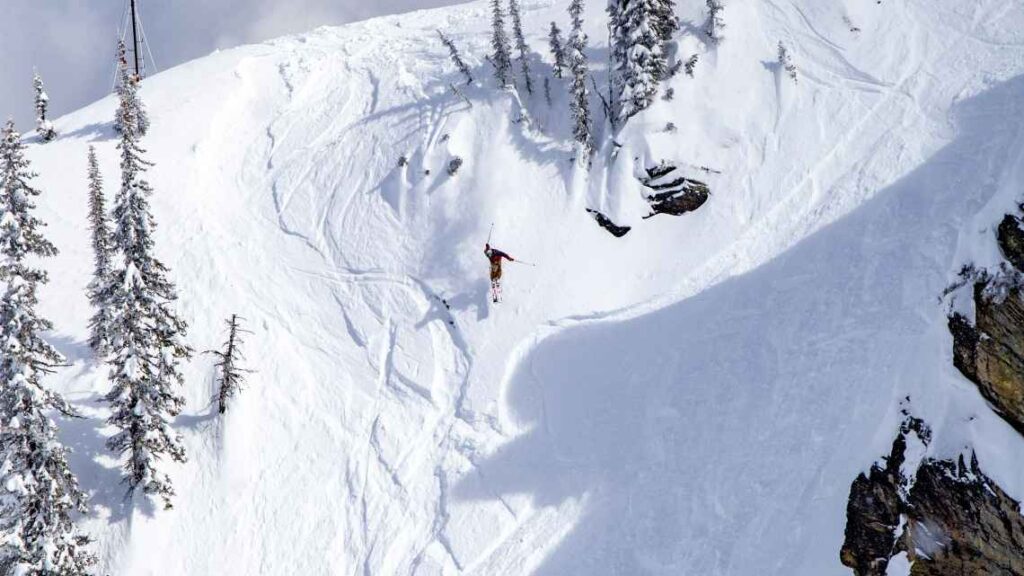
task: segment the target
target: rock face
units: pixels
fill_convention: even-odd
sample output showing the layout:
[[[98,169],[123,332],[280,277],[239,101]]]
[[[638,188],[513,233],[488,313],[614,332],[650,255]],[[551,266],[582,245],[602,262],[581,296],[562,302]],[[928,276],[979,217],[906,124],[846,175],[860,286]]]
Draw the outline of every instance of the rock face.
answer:
[[[908,558],[914,562],[911,576],[984,575],[1024,575],[1024,519],[1020,512],[1020,505],[981,472],[977,459],[972,456],[970,465],[965,465],[962,457],[958,462],[938,461],[928,462],[919,469],[908,501],[909,507],[904,538],[907,542]]]
[[[998,243],[1003,254],[1012,265],[1019,271],[1024,272],[1024,232],[1021,228],[1021,220],[1015,216],[1007,214],[998,227]]]
[[[1019,288],[1013,288],[1002,300],[986,297],[982,285],[975,286],[975,297],[977,342],[975,346],[975,381],[984,396],[1002,416],[1024,435],[1024,295]]]
[[[847,512],[846,536],[840,555],[841,561],[858,576],[884,576],[890,559],[903,551],[912,563],[911,576],[950,576],[1024,575],[1024,520],[1019,505],[983,473],[976,458],[972,456],[969,466],[961,456],[957,461],[921,460],[915,471],[908,469],[916,464],[908,455],[908,439],[917,446],[926,446],[930,440],[928,429],[920,420],[908,418],[894,441],[890,455],[874,466],[868,475],[861,474],[852,484]]]
[[[707,202],[711,191],[704,182],[682,176],[679,172],[677,166],[664,163],[646,170],[647,177],[641,179],[641,183],[650,190],[646,197],[652,208],[652,213],[644,218],[649,218],[659,214],[669,214],[677,216],[697,210]]]
[[[1024,521],[1019,504],[983,473],[975,454],[967,465],[963,456],[954,461],[923,458],[931,436],[923,422],[908,416],[892,446],[891,454],[853,482],[848,503],[846,537],[839,558],[858,576],[885,576],[890,559],[903,552],[911,563],[911,576],[982,576],[993,575],[1024,576]],[[1017,217],[1008,214],[998,227],[998,245],[1014,270],[1005,265],[996,275],[967,268],[962,275],[971,283],[975,323],[959,313],[951,314],[948,325],[954,341],[953,364],[974,383],[996,412],[1024,435],[1024,276],[1024,232]]]
[[[899,526],[902,504],[900,500],[899,489],[904,480],[900,474],[906,444],[904,435],[900,434],[894,443],[891,455],[885,459],[884,465],[874,465],[867,477],[862,473],[853,483],[847,508],[847,521],[844,544],[839,555],[843,564],[854,569],[854,573],[860,576],[885,576],[889,559],[896,554],[896,531]]]
[[[954,363],[961,373],[977,385],[981,393],[998,413],[1024,435],[1024,295],[1020,288],[1014,288],[1002,299],[986,296],[984,282],[975,286],[974,300],[977,323],[974,327],[962,315],[954,314],[949,321],[949,327],[954,339]]]
[[[1024,435],[1024,287],[1015,279],[985,277],[975,283],[973,297],[976,320],[975,326],[960,314],[953,314],[948,322],[954,340],[954,363],[961,373],[976,384],[982,394],[999,414]],[[1024,234],[1019,227],[1020,220],[1008,214],[998,228],[998,243],[1004,255],[1018,270],[1005,272],[1002,276],[1009,277],[1024,271]],[[999,290],[992,290],[994,283],[1000,283]]]

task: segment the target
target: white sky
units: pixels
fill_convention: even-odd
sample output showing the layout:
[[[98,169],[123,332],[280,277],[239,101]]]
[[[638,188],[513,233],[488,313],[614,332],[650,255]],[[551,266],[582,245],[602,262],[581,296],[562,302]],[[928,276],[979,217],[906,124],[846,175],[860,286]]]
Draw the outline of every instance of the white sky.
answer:
[[[56,117],[99,99],[110,90],[116,32],[126,0],[1,0],[3,13],[0,17],[0,118],[14,117],[23,133],[33,129],[34,115],[32,107],[32,69],[37,68],[42,76],[51,100],[51,117]],[[264,40],[285,34],[309,30],[322,25],[345,23],[379,15],[459,3],[463,0],[137,0],[156,64],[162,70],[218,49]]]

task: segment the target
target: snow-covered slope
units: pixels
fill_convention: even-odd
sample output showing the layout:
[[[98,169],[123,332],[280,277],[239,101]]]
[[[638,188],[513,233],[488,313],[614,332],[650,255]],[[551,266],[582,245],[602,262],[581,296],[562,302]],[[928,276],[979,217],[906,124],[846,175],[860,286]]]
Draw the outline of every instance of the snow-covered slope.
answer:
[[[60,140],[31,148],[51,235],[62,250],[43,295],[43,310],[58,326],[53,339],[74,363],[53,380],[89,417],[61,425],[83,485],[92,492],[95,513],[84,521],[110,574],[846,574],[838,560],[849,482],[888,448],[903,397],[936,428],[932,449],[947,456],[973,446],[994,479],[1016,498],[1024,497],[1021,442],[952,368],[941,293],[964,261],[988,257],[992,225],[1020,197],[1024,178],[1024,8],[1014,0],[913,0],[905,1],[733,0],[727,4],[725,42],[709,49],[692,33],[679,39],[679,54],[701,54],[694,78],[673,78],[674,100],[660,101],[624,129],[615,161],[604,147],[589,175],[572,164],[563,84],[552,79],[553,107],[539,94],[521,100],[495,88],[486,63],[488,12],[485,2],[364,22],[214,54],[146,80],[142,93],[154,122],[148,139],[159,252],[173,270],[195,348],[216,348],[230,313],[246,317],[249,386],[223,419],[210,406],[213,358],[198,356],[188,368],[187,412],[177,419],[191,461],[171,469],[178,494],[174,511],[152,512],[123,503],[117,464],[103,448],[106,383],[86,347],[88,254],[85,183],[85,147],[96,144],[111,191],[118,181],[111,98],[56,121]],[[695,214],[647,219],[634,170],[662,160],[712,168],[712,199]],[[504,304],[490,306],[482,246],[492,222],[497,245],[537,267],[508,264]],[[548,22],[566,22],[563,2],[529,1],[522,8],[534,50],[542,53]],[[459,81],[434,30],[449,33],[475,67],[478,82],[457,96],[449,85]],[[587,8],[597,80],[607,58],[602,4]],[[583,208],[597,208],[636,228],[620,240],[596,226]],[[779,40],[788,46],[801,73],[795,85],[773,65]],[[703,2],[680,0],[679,15],[699,26]],[[445,168],[456,155],[466,162],[454,177]],[[551,71],[539,56],[532,64],[538,77]]]

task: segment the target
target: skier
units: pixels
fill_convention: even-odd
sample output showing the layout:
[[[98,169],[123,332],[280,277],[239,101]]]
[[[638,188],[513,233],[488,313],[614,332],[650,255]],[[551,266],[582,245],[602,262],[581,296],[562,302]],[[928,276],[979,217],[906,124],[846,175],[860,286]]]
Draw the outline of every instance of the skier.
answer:
[[[498,304],[501,294],[502,258],[509,260],[511,262],[516,261],[511,256],[499,250],[492,248],[489,243],[486,243],[484,253],[490,261],[490,274],[493,302]]]

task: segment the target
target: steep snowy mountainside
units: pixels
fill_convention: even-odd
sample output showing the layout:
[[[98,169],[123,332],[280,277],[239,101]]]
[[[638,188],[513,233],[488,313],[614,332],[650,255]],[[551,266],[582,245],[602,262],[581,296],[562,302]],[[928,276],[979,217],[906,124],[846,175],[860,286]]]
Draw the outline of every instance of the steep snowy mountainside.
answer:
[[[144,144],[152,161],[158,251],[173,271],[195,348],[216,347],[232,312],[246,318],[249,385],[223,419],[210,406],[213,358],[199,355],[187,371],[187,411],[176,422],[186,441],[190,463],[170,469],[178,494],[173,511],[150,513],[124,504],[116,463],[103,448],[106,380],[86,350],[88,254],[84,177],[86,146],[96,144],[111,194],[118,181],[111,98],[56,121],[61,139],[31,149],[50,232],[63,254],[49,263],[53,280],[41,296],[57,342],[74,364],[55,379],[88,417],[61,425],[96,512],[84,521],[110,574],[847,574],[838,559],[849,482],[891,443],[898,401],[907,394],[936,428],[935,450],[951,453],[972,445],[1006,490],[1024,497],[1022,473],[994,462],[1019,460],[1022,443],[951,370],[940,293],[992,226],[1020,195],[1020,102],[1024,102],[1024,9],[1012,0],[883,1],[737,0],[727,3],[725,41],[708,47],[699,38],[703,2],[684,0],[677,56],[700,55],[695,75],[672,78],[673,100],[660,100],[623,129],[617,157],[606,143],[589,173],[573,164],[564,84],[552,79],[553,100],[497,90],[487,63],[489,12],[486,2],[368,21],[213,54],[146,80],[141,93],[154,123]],[[663,160],[711,169],[709,202],[692,215],[648,218],[636,172]],[[565,2],[529,1],[522,4],[537,77],[551,72],[544,38],[550,20],[566,27]],[[507,263],[504,304],[491,305],[482,250],[492,222],[494,243],[537,267]],[[586,8],[591,60],[599,87],[607,79],[603,2]],[[474,69],[477,82],[453,92],[460,79],[435,35],[438,28],[452,37]],[[583,209],[597,208],[635,229],[618,240],[596,225]],[[791,50],[800,75],[795,84],[774,65],[780,40]],[[974,416],[965,438],[940,424]],[[465,162],[454,176],[446,168],[456,156]]]

